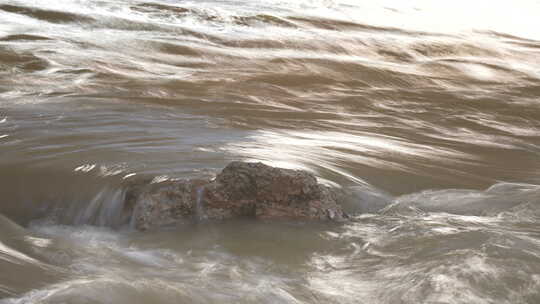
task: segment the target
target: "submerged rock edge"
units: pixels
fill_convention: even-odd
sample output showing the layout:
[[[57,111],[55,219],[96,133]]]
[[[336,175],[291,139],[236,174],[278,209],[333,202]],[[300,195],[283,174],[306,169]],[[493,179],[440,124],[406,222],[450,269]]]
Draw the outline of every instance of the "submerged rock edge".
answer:
[[[185,219],[210,219],[217,220],[244,217],[259,219],[281,219],[331,221],[344,221],[347,217],[338,201],[341,191],[318,183],[316,177],[307,171],[278,168],[259,163],[235,161],[230,163],[213,179],[192,179],[169,181],[154,184],[141,182],[133,184],[128,187],[123,208],[130,209],[132,216],[131,221],[133,228],[143,231],[174,224]]]

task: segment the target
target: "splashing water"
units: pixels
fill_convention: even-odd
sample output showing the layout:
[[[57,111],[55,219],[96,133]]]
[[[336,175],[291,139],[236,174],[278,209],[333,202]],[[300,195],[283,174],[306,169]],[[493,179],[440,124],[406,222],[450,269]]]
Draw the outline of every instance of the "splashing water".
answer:
[[[195,215],[198,220],[203,220],[207,219],[207,217],[205,213],[203,198],[204,198],[204,193],[205,189],[204,186],[201,186],[197,188],[197,195],[196,202]]]

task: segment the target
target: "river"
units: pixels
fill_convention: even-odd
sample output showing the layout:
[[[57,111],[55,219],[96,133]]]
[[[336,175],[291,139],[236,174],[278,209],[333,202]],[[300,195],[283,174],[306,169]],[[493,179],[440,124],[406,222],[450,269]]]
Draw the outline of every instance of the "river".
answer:
[[[540,18],[540,1],[495,1],[233,0],[56,0],[0,0],[0,303],[391,303],[540,303]],[[345,223],[235,220],[186,222],[158,231],[137,232],[118,215],[127,185],[134,180],[212,177],[232,160],[261,161],[269,165],[311,171],[323,183],[344,189],[350,194],[343,205],[353,218]]]

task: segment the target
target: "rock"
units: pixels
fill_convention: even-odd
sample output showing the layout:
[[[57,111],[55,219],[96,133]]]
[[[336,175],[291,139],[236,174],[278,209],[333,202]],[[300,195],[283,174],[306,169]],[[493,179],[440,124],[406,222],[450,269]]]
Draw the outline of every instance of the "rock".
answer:
[[[133,209],[132,221],[135,227],[140,230],[145,230],[174,223],[184,218],[193,218],[224,219],[238,217],[251,217],[261,219],[332,220],[336,221],[343,220],[346,216],[337,202],[337,195],[335,190],[318,183],[314,175],[305,171],[276,168],[260,163],[232,162],[218,174],[214,180],[187,180],[169,181],[155,184],[137,185],[129,189],[126,195],[125,207]]]
[[[132,201],[126,201],[126,206],[131,205],[133,209],[132,216],[132,222],[138,230],[146,230],[153,227],[169,225],[175,223],[178,219],[190,217],[195,214],[195,207],[197,188],[201,184],[205,184],[209,181],[200,181],[183,180],[179,181],[169,181],[145,186],[141,189],[136,187],[128,192],[126,196]]]

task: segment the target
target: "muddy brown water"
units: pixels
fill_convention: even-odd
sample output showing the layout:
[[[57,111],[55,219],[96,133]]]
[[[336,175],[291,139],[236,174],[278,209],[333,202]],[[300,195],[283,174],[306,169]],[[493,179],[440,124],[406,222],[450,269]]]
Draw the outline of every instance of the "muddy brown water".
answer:
[[[25,303],[540,303],[540,32],[539,1],[454,1],[447,3],[426,1],[274,0],[240,1],[228,0],[0,1],[0,303]],[[136,232],[119,218],[126,183],[140,179],[161,180],[212,176],[232,160],[261,161],[271,165],[312,171],[322,183],[345,188],[350,194],[344,205],[354,218],[345,224],[237,220],[221,222],[187,220],[174,227],[144,233]]]

